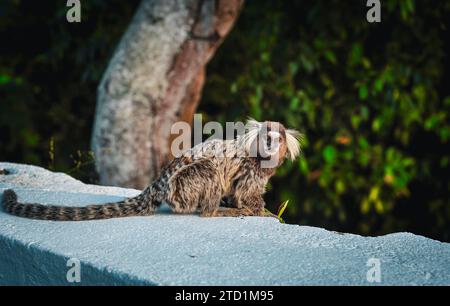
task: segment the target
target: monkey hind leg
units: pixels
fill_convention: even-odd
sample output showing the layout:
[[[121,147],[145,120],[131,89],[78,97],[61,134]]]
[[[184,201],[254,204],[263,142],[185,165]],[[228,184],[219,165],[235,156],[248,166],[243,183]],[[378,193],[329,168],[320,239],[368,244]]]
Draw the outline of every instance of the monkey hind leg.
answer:
[[[280,218],[276,215],[267,210],[255,210],[248,207],[236,208],[225,207],[221,207],[213,211],[208,211],[202,212],[201,216],[204,217],[235,217],[250,216],[267,217],[271,217],[280,220]]]
[[[202,212],[201,216],[204,217],[231,217],[250,216],[263,216],[258,212],[256,212],[250,209],[245,207],[243,208],[237,208],[221,207],[213,211],[206,211]]]
[[[206,159],[202,159],[194,162],[181,170],[170,179],[169,184],[168,204],[175,213],[194,213],[199,207],[201,211],[212,211],[220,206],[220,202],[222,197],[222,190],[218,174],[215,165],[210,161]]]

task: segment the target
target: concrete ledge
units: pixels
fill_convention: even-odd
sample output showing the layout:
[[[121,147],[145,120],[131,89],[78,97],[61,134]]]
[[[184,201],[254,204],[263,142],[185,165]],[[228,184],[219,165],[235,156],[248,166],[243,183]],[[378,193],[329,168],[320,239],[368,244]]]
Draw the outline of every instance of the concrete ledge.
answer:
[[[450,285],[450,244],[407,233],[397,233],[379,237],[365,237],[349,234],[339,234],[319,228],[280,224],[275,219],[254,217],[240,218],[201,218],[195,215],[173,215],[164,208],[154,216],[80,222],[63,222],[32,220],[12,216],[0,211],[0,285],[70,285],[65,278],[69,269],[66,265],[68,258],[78,258],[81,263],[81,285],[114,285],[119,284],[142,285],[288,285],[315,284],[374,285],[367,281],[367,261],[371,258],[379,259],[381,264],[381,285]],[[8,163],[0,163],[0,168],[7,169],[9,174],[0,174],[0,193],[9,188],[15,189],[21,201],[68,205],[82,205],[107,202],[138,194],[137,190],[86,185],[64,174],[51,172],[38,167]]]

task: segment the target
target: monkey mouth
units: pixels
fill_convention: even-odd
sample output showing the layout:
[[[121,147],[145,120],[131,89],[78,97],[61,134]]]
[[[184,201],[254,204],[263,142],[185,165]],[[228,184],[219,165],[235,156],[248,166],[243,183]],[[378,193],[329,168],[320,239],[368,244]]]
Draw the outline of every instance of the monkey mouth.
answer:
[[[279,150],[279,144],[275,143],[271,143],[271,144],[264,145],[264,154],[267,156],[273,156],[277,154]]]
[[[278,152],[279,146],[272,146],[268,148],[267,153],[267,154],[272,156],[273,155],[277,154]]]

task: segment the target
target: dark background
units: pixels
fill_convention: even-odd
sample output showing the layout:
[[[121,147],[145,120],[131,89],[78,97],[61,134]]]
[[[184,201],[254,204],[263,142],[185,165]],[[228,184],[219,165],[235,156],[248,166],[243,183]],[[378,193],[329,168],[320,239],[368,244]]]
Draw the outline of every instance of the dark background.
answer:
[[[303,158],[293,163],[286,163],[272,180],[265,198],[271,211],[276,211],[282,200],[291,200],[283,217],[288,222],[368,235],[376,235],[399,231],[408,231],[450,242],[449,166],[450,110],[449,79],[449,33],[450,1],[402,0],[382,1],[381,23],[370,24],[366,20],[366,1],[350,1],[324,0],[292,1],[248,0],[234,29],[208,66],[208,77],[198,112],[203,112],[205,120],[236,121],[252,116],[260,120],[277,120],[304,133]],[[95,183],[97,179],[89,146],[96,98],[96,88],[116,45],[132,17],[139,1],[99,0],[82,1],[82,23],[67,23],[65,1],[31,1],[9,0],[0,3],[0,160],[33,164],[68,173],[86,182]]]

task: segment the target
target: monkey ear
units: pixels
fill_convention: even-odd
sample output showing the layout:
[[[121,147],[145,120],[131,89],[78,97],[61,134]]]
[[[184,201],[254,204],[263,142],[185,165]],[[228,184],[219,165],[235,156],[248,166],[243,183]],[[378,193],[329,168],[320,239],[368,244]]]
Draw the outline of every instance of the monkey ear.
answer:
[[[242,145],[247,153],[251,156],[256,156],[257,154],[257,149],[256,147],[257,141],[256,141],[262,125],[263,124],[250,117],[248,117],[246,125],[246,130],[245,134],[241,137],[240,141],[240,145]]]
[[[249,131],[253,129],[255,129],[259,130],[261,128],[262,124],[263,123],[259,122],[251,117],[247,117],[247,120],[246,127]]]
[[[288,158],[291,160],[295,160],[297,156],[299,156],[301,150],[300,145],[300,143],[303,137],[298,131],[291,129],[287,129],[286,132],[286,141],[288,154]]]

